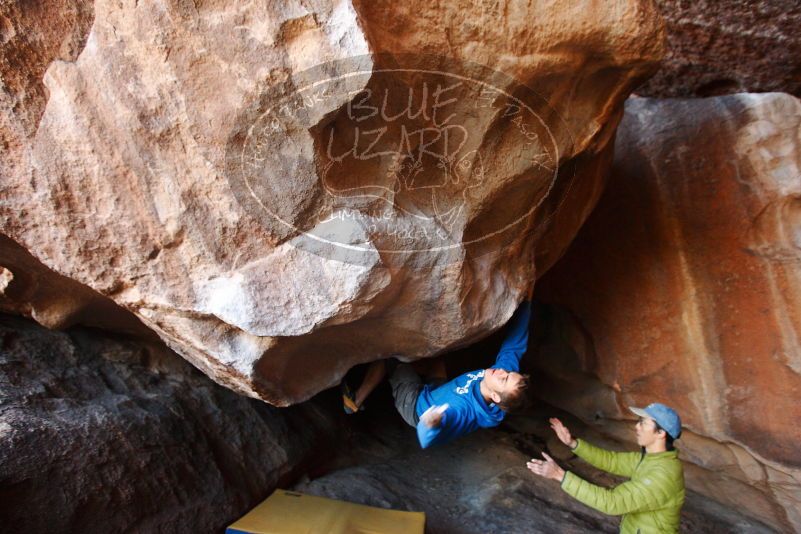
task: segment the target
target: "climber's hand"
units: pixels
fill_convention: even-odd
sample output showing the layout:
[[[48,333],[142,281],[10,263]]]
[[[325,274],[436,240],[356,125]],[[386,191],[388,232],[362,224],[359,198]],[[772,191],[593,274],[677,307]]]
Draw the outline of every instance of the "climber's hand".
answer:
[[[449,405],[447,403],[440,406],[432,406],[423,413],[420,419],[428,428],[435,428],[441,425],[444,412],[448,409]]]

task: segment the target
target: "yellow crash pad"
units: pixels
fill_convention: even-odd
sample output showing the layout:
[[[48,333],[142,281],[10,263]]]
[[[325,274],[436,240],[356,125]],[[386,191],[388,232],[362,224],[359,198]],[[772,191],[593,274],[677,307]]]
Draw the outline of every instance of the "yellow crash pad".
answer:
[[[283,490],[276,490],[272,495],[240,519],[227,528],[226,534],[392,534],[424,534],[425,514],[421,512],[411,512],[383,509]]]

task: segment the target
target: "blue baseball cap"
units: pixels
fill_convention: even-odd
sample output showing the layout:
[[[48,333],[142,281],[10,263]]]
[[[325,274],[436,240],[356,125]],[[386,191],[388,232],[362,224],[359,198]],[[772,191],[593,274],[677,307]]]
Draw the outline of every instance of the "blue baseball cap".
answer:
[[[678,439],[681,434],[681,420],[675,410],[661,403],[652,403],[645,408],[629,407],[630,411],[641,417],[651,418],[674,439]]]

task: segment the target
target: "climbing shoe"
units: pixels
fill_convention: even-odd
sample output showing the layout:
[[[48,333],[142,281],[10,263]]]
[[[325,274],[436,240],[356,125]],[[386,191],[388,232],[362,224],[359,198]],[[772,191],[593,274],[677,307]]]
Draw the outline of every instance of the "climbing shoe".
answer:
[[[363,410],[363,406],[361,407],[357,406],[355,401],[355,397],[352,391],[346,382],[343,380],[341,387],[342,396],[343,402],[343,408],[346,414],[352,414],[357,412]]]

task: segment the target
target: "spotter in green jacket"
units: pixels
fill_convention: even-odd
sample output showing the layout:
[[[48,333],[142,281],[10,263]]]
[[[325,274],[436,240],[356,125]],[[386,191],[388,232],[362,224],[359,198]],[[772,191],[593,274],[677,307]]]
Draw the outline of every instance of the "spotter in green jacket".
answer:
[[[681,508],[685,499],[685,488],[682,466],[672,442],[681,435],[681,422],[675,411],[662,404],[654,403],[645,408],[630,408],[633,412],[640,417],[635,427],[638,444],[642,447],[642,452],[611,452],[573,438],[568,429],[556,417],[550,420],[551,426],[560,440],[571,448],[576,455],[595,467],[613,474],[630,478],[627,482],[610,489],[593,484],[570,472],[565,471],[544,452],[544,460],[533,459],[526,465],[534,474],[560,481],[563,491],[586,505],[606,514],[622,516],[620,531],[625,534],[677,533],[679,528]]]

